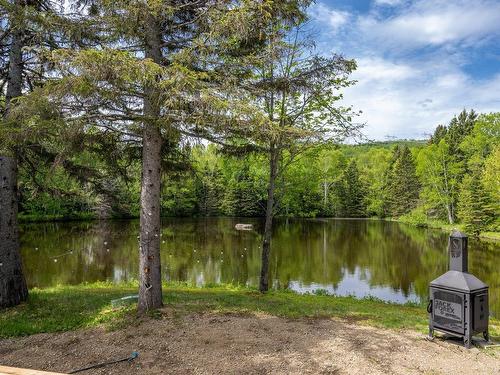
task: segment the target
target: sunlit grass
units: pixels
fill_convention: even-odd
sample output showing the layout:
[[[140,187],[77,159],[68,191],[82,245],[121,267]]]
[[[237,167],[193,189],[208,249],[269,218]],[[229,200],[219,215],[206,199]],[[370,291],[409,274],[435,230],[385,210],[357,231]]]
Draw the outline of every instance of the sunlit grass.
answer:
[[[381,301],[374,298],[358,299],[351,297],[341,297],[325,295],[301,295],[288,291],[272,291],[264,295],[253,289],[238,286],[226,285],[219,286],[213,285],[202,288],[195,287],[182,283],[164,285],[164,301],[166,308],[177,316],[198,312],[238,313],[242,314],[257,313],[264,313],[291,319],[300,318],[336,318],[345,319],[356,324],[363,324],[396,329],[409,329],[425,332],[427,327],[427,315],[424,306],[412,304],[400,305]],[[17,307],[0,311],[0,337],[9,337],[27,335],[44,332],[58,332],[98,326],[103,326],[109,329],[118,329],[137,322],[136,309],[135,304],[112,308],[111,300],[138,293],[136,283],[120,285],[105,283],[97,283],[74,286],[60,286],[52,288],[31,290],[29,301]],[[492,319],[490,326],[492,337],[500,336],[500,322]]]

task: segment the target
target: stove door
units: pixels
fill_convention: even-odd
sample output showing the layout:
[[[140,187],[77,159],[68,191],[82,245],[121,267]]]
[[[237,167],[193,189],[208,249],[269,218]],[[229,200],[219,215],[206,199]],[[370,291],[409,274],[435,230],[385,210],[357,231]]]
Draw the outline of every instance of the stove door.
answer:
[[[453,332],[464,334],[465,309],[464,308],[465,295],[466,294],[431,288],[433,304],[432,314],[434,325]]]

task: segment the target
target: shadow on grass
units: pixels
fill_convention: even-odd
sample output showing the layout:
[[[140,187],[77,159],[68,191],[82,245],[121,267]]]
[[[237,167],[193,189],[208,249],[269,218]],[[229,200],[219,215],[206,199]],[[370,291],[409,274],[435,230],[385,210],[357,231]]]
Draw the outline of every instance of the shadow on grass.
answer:
[[[28,301],[16,307],[0,310],[0,337],[24,336],[37,333],[65,331],[98,325],[98,324],[122,319],[130,309],[111,309],[111,300],[136,292],[136,289],[130,288],[113,287],[102,285],[83,285],[79,286],[67,286],[44,289],[31,289]]]

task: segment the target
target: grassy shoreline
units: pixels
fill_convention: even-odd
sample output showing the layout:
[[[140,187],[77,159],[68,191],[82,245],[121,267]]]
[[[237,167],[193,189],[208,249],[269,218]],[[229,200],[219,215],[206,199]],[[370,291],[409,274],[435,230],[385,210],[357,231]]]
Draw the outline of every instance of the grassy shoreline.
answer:
[[[201,288],[180,284],[164,284],[164,303],[166,308],[172,311],[177,316],[198,312],[236,313],[241,314],[264,313],[289,319],[306,318],[340,318],[354,323],[394,329],[408,329],[425,332],[427,328],[427,314],[423,305],[407,304],[403,305],[385,302],[374,298],[357,299],[353,297],[344,297],[325,295],[300,295],[290,291],[272,291],[264,295],[253,289],[227,285],[209,286]],[[113,308],[110,300],[137,293],[137,287],[132,283],[119,285],[107,283],[94,283],[74,286],[60,286],[52,288],[31,290],[28,302],[16,307],[0,310],[0,338],[23,336],[39,333],[59,332],[101,326],[111,330],[137,323],[140,318],[136,316],[136,304]],[[500,321],[493,318],[490,322],[491,336],[500,339]],[[152,316],[161,316],[161,312]]]

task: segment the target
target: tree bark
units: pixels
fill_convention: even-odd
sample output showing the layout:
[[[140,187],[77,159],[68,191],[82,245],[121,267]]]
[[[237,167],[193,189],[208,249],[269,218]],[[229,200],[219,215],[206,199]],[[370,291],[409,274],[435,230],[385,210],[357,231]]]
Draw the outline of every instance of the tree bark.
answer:
[[[7,116],[12,104],[12,99],[13,99],[22,95],[22,74],[23,68],[22,51],[24,35],[23,27],[20,25],[16,25],[12,34],[11,48],[9,55],[9,69],[7,78],[6,99],[6,109],[5,116]],[[19,0],[15,4],[21,3]]]
[[[158,308],[162,306],[162,295],[160,249],[160,232],[161,228],[160,207],[161,177],[161,158],[162,138],[158,121],[160,114],[159,100],[157,91],[152,85],[145,89],[144,109],[143,107],[144,117],[142,164],[141,191],[140,232],[140,262],[139,277],[140,285],[139,290],[138,309],[141,313],[149,310]],[[161,39],[156,20],[152,16],[148,23],[148,28],[145,53],[145,57],[152,59],[155,63],[160,64],[162,58],[161,47]]]
[[[274,195],[278,164],[278,157],[279,153],[276,146],[272,144],[270,151],[270,171],[269,169],[270,176],[268,190],[268,195],[266,208],[264,232],[263,238],[262,251],[261,267],[260,284],[259,288],[260,292],[265,292],[269,290],[269,264],[272,230],[272,226],[274,210]]]
[[[17,166],[16,151],[13,150],[14,157],[0,156],[0,308],[14,306],[26,300],[28,296],[28,291],[22,268],[22,263],[19,248],[19,233],[17,220],[18,206],[17,183]],[[6,119],[11,109],[13,99],[22,95],[22,82],[23,62],[22,50],[24,38],[24,28],[20,17],[21,22],[11,25],[13,30],[9,58],[9,69],[7,79],[5,110]],[[24,4],[22,0],[17,0],[16,4],[21,12]]]
[[[22,264],[19,249],[19,237],[17,219],[18,204],[17,199],[17,162],[15,158],[5,157],[0,157],[0,266],[0,308],[14,306],[26,300],[28,295],[28,291],[22,269]]]

